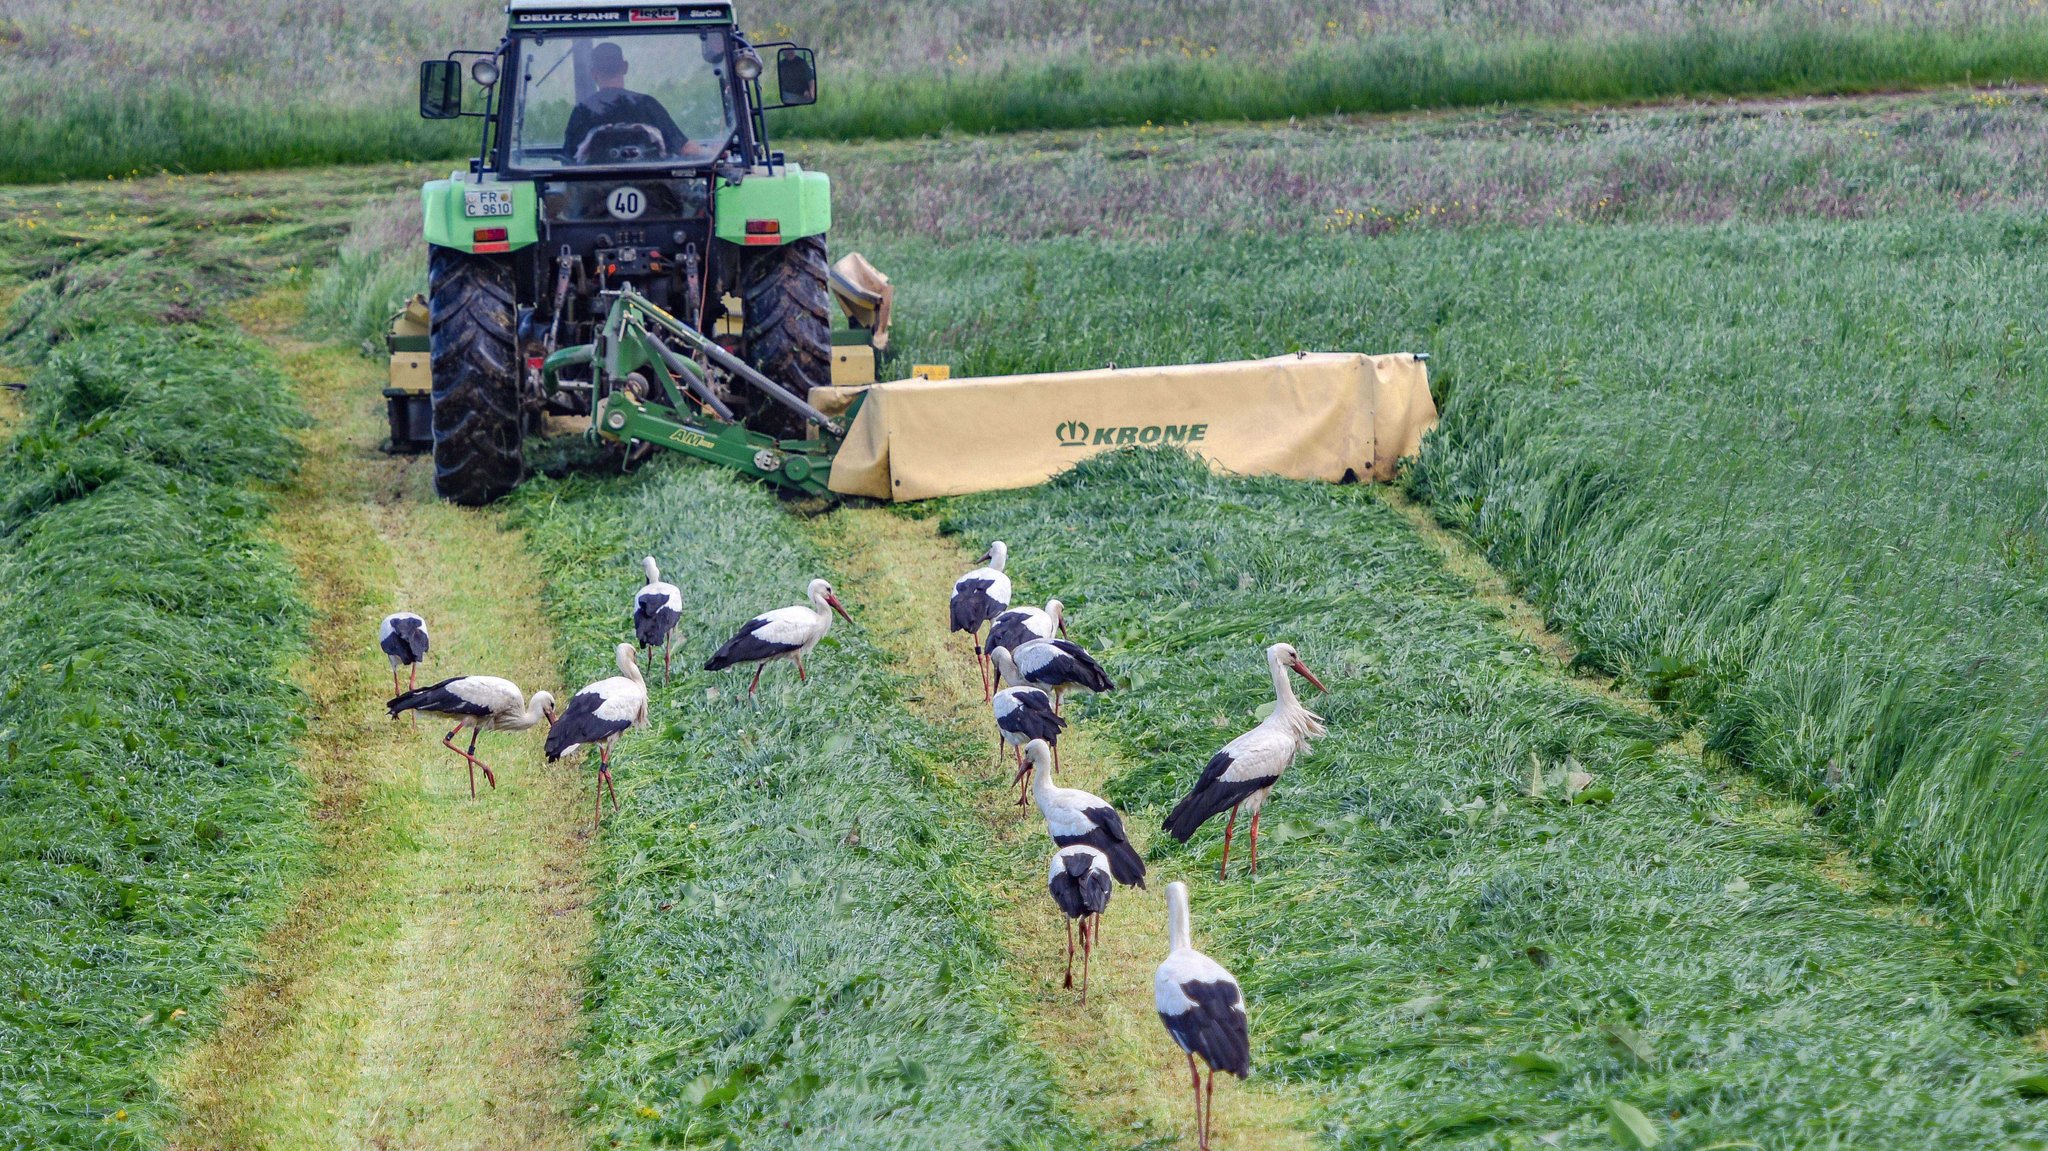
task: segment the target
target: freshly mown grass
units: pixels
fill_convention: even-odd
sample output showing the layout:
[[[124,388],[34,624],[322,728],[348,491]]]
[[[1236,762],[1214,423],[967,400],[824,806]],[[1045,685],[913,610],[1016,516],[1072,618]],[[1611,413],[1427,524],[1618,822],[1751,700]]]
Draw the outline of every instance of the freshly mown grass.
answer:
[[[0,347],[12,362],[31,366],[25,409],[0,457],[0,916],[11,928],[0,935],[0,1147],[146,1147],[158,1145],[171,1116],[156,1073],[175,1048],[211,1022],[220,984],[234,977],[289,878],[306,863],[305,790],[293,763],[301,699],[284,678],[304,614],[286,564],[263,534],[272,486],[295,465],[290,384],[257,345],[223,329],[216,304],[286,269],[334,235],[353,202],[340,195],[286,221],[251,206],[249,189],[195,181],[154,181],[0,195],[0,282],[12,289]],[[330,185],[359,194],[359,175]]]
[[[685,597],[673,685],[652,684],[652,729],[627,737],[614,761],[623,811],[607,812],[596,859],[598,945],[591,975],[590,1035],[582,1053],[592,1118],[602,1136],[624,1146],[1052,1148],[1095,1145],[1051,1097],[1048,1072],[1014,1035],[989,911],[971,896],[990,853],[947,767],[968,752],[912,716],[904,698],[913,689],[844,621],[807,663],[813,678],[801,688],[786,665],[767,671],[758,707],[746,700],[744,675],[696,670],[719,641],[755,612],[799,600],[807,580],[823,573],[819,556],[770,493],[712,469],[673,462],[628,481],[531,482],[518,496],[518,517],[547,574],[549,607],[570,660],[562,681],[573,686],[610,673],[610,645],[625,637],[640,555],[654,554]]]
[[[1467,530],[1579,645],[1586,665],[1615,673],[1702,722],[1709,744],[1808,801],[1888,874],[1924,886],[1970,923],[2040,942],[2047,935],[2048,811],[2033,783],[2048,764],[2047,520],[2038,451],[2048,414],[2038,387],[2043,281],[2038,224],[2029,217],[1987,213],[1860,222],[1693,227],[1629,226],[1279,237],[1207,235],[1156,245],[1076,241],[948,246],[871,236],[865,248],[898,282],[902,354],[971,374],[1271,355],[1299,347],[1430,351],[1445,418],[1409,479],[1443,521]]]
[[[1307,697],[1331,731],[1282,781],[1263,819],[1260,875],[1245,875],[1242,830],[1231,880],[1216,881],[1220,820],[1184,848],[1153,834],[1155,876],[1189,880],[1200,933],[1246,985],[1257,1071],[1318,1089],[1326,1133],[1338,1147],[1638,1146],[1614,1127],[1618,1105],[1635,1108],[1671,1147],[2033,1147],[2048,1137],[2048,1111],[2006,1086],[2039,1059],[2022,1037],[2043,1024],[2041,973],[2010,953],[1916,921],[1923,909],[1870,890],[1805,810],[1705,764],[1668,717],[1622,706],[1570,681],[1553,660],[1510,636],[1404,520],[1369,489],[1219,477],[1178,454],[1133,451],[1096,459],[1041,488],[947,501],[944,529],[1011,541],[1020,578],[1072,605],[1075,635],[1103,657],[1124,690],[1082,702],[1076,720],[1135,764],[1107,792],[1139,822],[1155,824],[1212,753],[1271,700],[1262,647],[1292,641],[1332,690]],[[1563,777],[1580,769],[1594,779],[1573,801]]]
[[[1622,102],[1709,96],[1835,93],[2048,80],[2048,21],[1993,4],[1918,1],[1818,9],[1782,0],[1711,14],[1661,0],[1637,0],[1585,10],[1563,5],[1377,5],[1372,12],[1320,1],[1275,5],[1147,2],[1118,6],[1114,20],[1087,4],[900,0],[884,5],[796,4],[768,0],[740,11],[755,37],[794,38],[819,46],[825,69],[818,106],[776,114],[773,132],[783,139],[901,139],[940,133],[1268,119],[1537,101]],[[416,117],[416,62],[456,48],[490,48],[505,30],[496,4],[371,0],[340,13],[265,0],[236,0],[193,15],[179,5],[145,4],[113,9],[66,0],[31,0],[0,21],[0,182],[29,182],[164,170],[186,172],[458,157],[476,146],[476,121],[425,124]]]

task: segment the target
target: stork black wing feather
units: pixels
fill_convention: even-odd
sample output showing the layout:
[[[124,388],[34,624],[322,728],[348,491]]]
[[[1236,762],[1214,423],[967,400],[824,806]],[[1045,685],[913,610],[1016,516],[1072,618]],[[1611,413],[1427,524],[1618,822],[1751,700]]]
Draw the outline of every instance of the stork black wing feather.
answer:
[[[464,698],[450,690],[450,685],[468,677],[456,676],[406,692],[388,701],[386,706],[393,719],[407,710],[416,710],[442,714],[479,716],[490,714],[491,708]]]
[[[1067,725],[1067,720],[1051,711],[1050,701],[1041,695],[1029,694],[1017,697],[1020,705],[1001,719],[998,724],[1003,730],[1023,736],[1027,739],[1041,739],[1050,745],[1056,744],[1060,734]]]
[[[1231,982],[1220,981],[1192,981],[1181,984],[1181,990],[1194,1003],[1190,1009],[1177,1015],[1160,1014],[1163,1023],[1181,1047],[1202,1057],[1212,1069],[1247,1078],[1250,1070],[1248,1023],[1241,1007],[1242,1000],[1238,987]]]
[[[993,581],[982,579],[963,579],[957,583],[949,605],[950,630],[954,632],[977,630],[981,624],[1000,616],[1009,605],[992,599],[987,593]]]
[[[1145,887],[1146,865],[1129,840],[1120,817],[1114,809],[1104,806],[1084,809],[1083,813],[1095,827],[1087,835],[1058,841],[1063,846],[1078,842],[1095,847],[1107,856],[1116,882],[1130,886]]]
[[[1100,914],[1106,911],[1113,891],[1112,877],[1099,871],[1091,870],[1081,877],[1079,884],[1082,905],[1090,913]]]
[[[680,617],[680,612],[671,606],[667,595],[647,594],[637,598],[634,619],[635,635],[639,644],[650,647],[663,645]]]
[[[721,670],[736,664],[759,662],[795,649],[797,645],[778,643],[761,638],[756,633],[769,622],[765,617],[756,617],[743,626],[740,631],[722,645],[704,666],[707,671]]]
[[[1071,641],[1054,638],[1051,643],[1069,658],[1073,667],[1062,669],[1069,680],[1097,693],[1112,691],[1114,685],[1104,669],[1087,651]]]
[[[1038,637],[1026,624],[1027,615],[1020,611],[1002,613],[990,628],[984,648],[991,652],[998,649],[1011,650]],[[964,630],[957,627],[953,630]]]
[[[384,653],[406,665],[416,664],[422,661],[429,649],[429,639],[419,621],[411,619],[401,619],[393,623],[390,633],[382,638],[379,646]]]
[[[1174,807],[1162,825],[1178,842],[1186,843],[1201,825],[1218,814],[1232,809],[1252,794],[1273,784],[1270,778],[1231,781],[1223,777],[1235,760],[1226,752],[1218,752],[1209,763],[1197,783]]]
[[[1082,881],[1064,871],[1051,877],[1048,885],[1049,893],[1068,919],[1076,919],[1089,913]]]
[[[601,742],[632,727],[631,719],[607,719],[596,715],[596,709],[605,702],[605,697],[597,692],[582,692],[573,697],[564,711],[549,731],[545,745],[547,761],[553,762],[574,746]]]

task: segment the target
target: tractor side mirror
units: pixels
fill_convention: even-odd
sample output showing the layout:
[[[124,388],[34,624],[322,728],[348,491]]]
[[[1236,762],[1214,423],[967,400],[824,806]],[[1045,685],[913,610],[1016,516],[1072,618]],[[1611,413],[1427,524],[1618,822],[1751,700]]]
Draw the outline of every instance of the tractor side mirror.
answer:
[[[463,79],[461,68],[455,60],[442,59],[423,62],[421,66],[419,110],[422,117],[431,120],[453,119],[462,115],[462,101]]]
[[[777,52],[777,82],[779,107],[815,105],[817,98],[817,78],[813,51],[807,48],[783,47]]]

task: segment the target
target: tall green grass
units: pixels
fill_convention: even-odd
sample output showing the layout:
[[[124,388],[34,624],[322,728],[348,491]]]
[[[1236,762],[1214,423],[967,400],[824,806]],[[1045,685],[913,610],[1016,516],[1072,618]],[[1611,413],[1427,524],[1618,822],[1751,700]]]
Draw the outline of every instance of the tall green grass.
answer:
[[[1443,520],[1470,533],[1578,644],[1588,665],[1616,673],[1702,723],[1711,745],[1807,801],[1890,874],[1936,893],[1967,923],[2040,942],[2048,936],[2048,806],[2035,783],[2048,766],[2048,496],[2038,463],[2048,408],[2041,389],[2042,230],[2033,218],[1990,213],[1849,223],[1504,230],[1271,238],[1211,234],[1158,245],[1071,241],[953,246],[862,236],[863,247],[898,282],[903,354],[977,374],[1254,356],[1305,348],[1430,350],[1445,417],[1409,480]]]
[[[1655,20],[1594,29],[1521,26],[1454,28],[1422,23],[1281,45],[1125,53],[1102,47],[1028,50],[1014,37],[999,40],[994,63],[911,63],[869,42],[841,62],[826,58],[819,105],[775,114],[771,133],[781,139],[900,139],[950,132],[993,132],[1191,121],[1231,121],[1560,101],[1610,103],[1694,97],[1847,93],[1944,85],[2030,83],[2048,80],[2048,22],[2022,17],[1979,20],[1833,20],[1776,12],[1753,20]],[[130,83],[111,88],[96,75],[125,67],[119,37],[98,58],[88,45],[76,53],[92,63],[79,75],[22,72],[20,98],[0,123],[0,182],[37,182],[165,170],[182,172],[454,158],[475,151],[479,122],[426,123],[416,117],[411,62],[367,44],[343,44],[350,85],[328,78],[337,62],[277,61],[267,84],[241,77],[209,85],[184,67],[138,66]],[[489,43],[503,29],[484,23],[474,45]],[[801,13],[775,32],[804,36]]]
[[[31,379],[29,416],[0,457],[0,823],[0,1015],[0,1146],[154,1147],[168,1116],[153,1071],[171,1050],[210,1021],[216,987],[248,958],[247,941],[274,908],[284,881],[305,862],[304,788],[292,762],[299,698],[280,673],[296,647],[303,613],[286,564],[259,532],[268,503],[251,485],[282,479],[295,458],[288,384],[250,343],[217,332],[120,327],[64,344]]]
[[[1126,690],[1078,702],[1077,719],[1133,764],[1106,789],[1136,823],[1154,826],[1215,751],[1272,700],[1262,647],[1292,641],[1331,691],[1306,697],[1331,730],[1282,780],[1263,817],[1259,876],[1245,874],[1241,825],[1231,879],[1217,882],[1221,820],[1183,847],[1153,832],[1154,875],[1190,881],[1200,933],[1246,985],[1257,1073],[1311,1087],[1327,1137],[1339,1148],[1636,1146],[1633,1136],[1610,1133],[1617,1103],[1638,1109],[1668,1146],[1778,1149],[2038,1146],[2048,1135],[2048,1110],[2005,1085],[2040,1059],[2023,1037],[2043,1024],[2043,974],[2010,953],[1915,923],[1918,906],[1869,889],[1829,861],[1835,847],[1803,811],[1681,752],[1672,720],[1623,708],[1570,682],[1551,659],[1509,635],[1408,524],[1369,489],[1222,477],[1177,454],[1133,451],[1095,459],[1040,488],[947,501],[942,525],[971,539],[1006,538],[1036,591],[1068,602],[1074,635],[1102,657]],[[1594,777],[1574,798],[1564,777],[1577,769]]]
[[[685,594],[673,685],[652,685],[652,730],[626,738],[614,763],[624,810],[607,816],[596,857],[598,948],[593,963],[585,1073],[595,1128],[615,1145],[822,1148],[1065,1148],[1097,1145],[1061,1111],[1046,1068],[1018,1040],[1010,1023],[994,925],[977,891],[991,864],[971,809],[946,768],[983,750],[963,748],[911,715],[908,684],[844,621],[811,659],[808,686],[782,665],[765,675],[758,707],[748,701],[742,674],[697,671],[704,656],[755,612],[798,600],[822,561],[769,492],[716,470],[669,461],[628,482],[532,482],[518,494],[518,517],[546,570],[548,606],[570,660],[563,682],[573,685],[611,674],[610,647],[625,636],[640,556],[653,553]]]

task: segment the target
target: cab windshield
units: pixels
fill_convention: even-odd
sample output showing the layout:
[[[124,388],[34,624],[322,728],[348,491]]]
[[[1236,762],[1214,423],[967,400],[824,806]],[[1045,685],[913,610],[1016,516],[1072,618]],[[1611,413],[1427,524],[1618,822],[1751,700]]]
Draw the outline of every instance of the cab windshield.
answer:
[[[724,34],[715,31],[655,34],[588,34],[522,38],[518,52],[519,81],[512,115],[511,165],[521,169],[656,167],[708,163],[723,152],[735,128]]]

